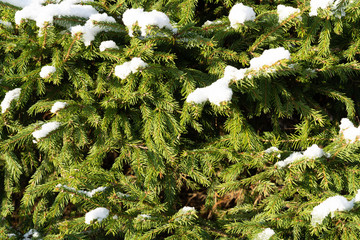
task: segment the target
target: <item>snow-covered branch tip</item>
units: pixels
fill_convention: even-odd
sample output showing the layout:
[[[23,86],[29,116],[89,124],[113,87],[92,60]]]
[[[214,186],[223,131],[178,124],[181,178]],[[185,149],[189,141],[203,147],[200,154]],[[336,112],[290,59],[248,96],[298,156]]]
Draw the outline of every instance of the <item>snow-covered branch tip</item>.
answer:
[[[122,65],[117,65],[115,68],[115,70],[114,75],[122,79],[124,79],[130,75],[131,73],[135,73],[140,69],[144,68],[148,66],[148,64],[141,59],[142,58],[134,57],[131,61],[123,63]]]
[[[129,36],[133,37],[133,27],[136,25],[140,26],[141,36],[146,37],[147,33],[147,26],[151,25],[152,26],[156,26],[160,28],[166,28],[176,33],[177,29],[172,26],[168,17],[165,13],[155,10],[150,11],[152,12],[148,12],[144,11],[141,7],[136,9],[128,9],[124,12],[122,20],[124,24],[128,29],[129,33]]]
[[[261,55],[250,60],[250,67],[242,69],[236,69],[235,67],[229,66],[226,67],[224,73],[224,77],[219,79],[210,85],[206,87],[196,89],[191,93],[187,96],[186,102],[191,102],[199,104],[209,101],[214,104],[219,106],[221,102],[226,102],[232,100],[233,91],[229,86],[230,80],[238,81],[242,79],[246,76],[251,78],[251,75],[245,73],[252,70],[258,71],[267,66],[271,66],[275,64],[279,61],[286,59],[290,59],[290,52],[282,47],[278,47],[273,49],[265,50]],[[268,71],[274,71],[273,69],[269,68]]]
[[[9,108],[12,101],[18,99],[19,99],[21,92],[21,88],[17,88],[7,92],[2,102],[1,103],[2,113],[5,113],[8,108]]]

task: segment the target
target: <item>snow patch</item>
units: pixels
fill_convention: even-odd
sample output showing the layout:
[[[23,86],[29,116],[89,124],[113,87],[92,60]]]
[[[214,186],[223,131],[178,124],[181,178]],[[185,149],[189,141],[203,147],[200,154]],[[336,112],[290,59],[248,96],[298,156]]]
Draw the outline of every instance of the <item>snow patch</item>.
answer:
[[[62,102],[58,101],[59,102],[55,102],[52,107],[50,111],[52,112],[50,113],[55,113],[60,110],[66,107],[67,103],[66,102]]]
[[[84,43],[85,46],[89,46],[94,39],[97,34],[102,31],[106,31],[108,30],[94,24],[94,20],[96,22],[109,22],[114,23],[116,22],[114,18],[109,16],[105,13],[99,14],[101,13],[95,13],[97,14],[92,14],[89,19],[90,20],[87,20],[84,26],[78,25],[70,28],[70,30],[73,36],[80,32],[84,34],[82,36]]]
[[[263,151],[266,152],[264,153],[270,154],[274,152],[279,152],[280,151],[277,147],[273,146]]]
[[[109,41],[105,41],[101,42],[100,46],[99,47],[100,51],[102,52],[109,48],[118,49],[118,47],[114,41],[110,40]]]
[[[196,212],[196,211],[194,207],[185,206],[179,210],[179,212],[184,213],[192,212]]]
[[[282,47],[277,48],[265,50],[259,57],[256,57],[250,60],[250,69],[255,70],[259,70],[265,66],[270,66],[281,60],[286,59],[290,59],[290,52]]]
[[[32,134],[35,139],[38,140],[45,137],[51,132],[55,130],[61,126],[61,124],[60,122],[52,121],[54,122],[49,122],[42,125],[40,129],[33,132]]]
[[[20,24],[22,19],[31,19],[35,21],[37,26],[41,29],[45,24],[45,22],[52,24],[55,16],[74,16],[79,17],[88,18],[92,15],[98,13],[92,6],[88,5],[75,5],[82,1],[65,0],[60,3],[56,4],[41,5],[46,1],[42,0],[35,0],[31,1],[27,1],[23,1],[27,4],[21,4],[22,10],[17,11],[15,15],[15,20],[16,24]]]
[[[255,240],[267,240],[275,234],[274,230],[271,229],[271,228],[267,228],[261,232],[259,234],[258,233],[254,239]]]
[[[0,24],[5,26],[6,27],[10,27],[13,25],[9,22],[0,20]]]
[[[93,220],[97,220],[100,224],[102,220],[108,217],[109,213],[109,210],[105,208],[101,207],[99,207],[93,210],[92,210],[85,214],[85,223],[90,225]]]
[[[41,78],[47,78],[53,73],[56,71],[56,68],[52,66],[45,66],[41,68],[40,75]]]
[[[34,1],[35,0],[1,0],[1,2],[7,3],[17,7],[23,8],[33,3],[34,2],[39,2],[38,0]]]
[[[340,3],[344,3],[343,0],[311,0],[310,5],[310,11],[309,16],[317,16],[318,14],[318,9],[324,9],[331,8],[331,14],[335,14],[333,13],[338,12],[341,14],[338,16],[342,17],[345,16],[345,8],[348,6],[344,5],[340,7],[339,6]],[[353,0],[352,0],[348,2],[353,4]]]
[[[12,101],[18,99],[20,97],[21,89],[22,88],[17,88],[7,92],[2,102],[1,103],[2,113],[5,113],[8,108],[9,108]]]
[[[147,26],[151,25],[152,26],[156,26],[160,28],[166,28],[173,31],[174,33],[177,31],[171,24],[169,19],[165,13],[159,11],[153,10],[151,12],[147,12],[145,11],[141,8],[136,8],[138,9],[128,9],[124,12],[122,20],[123,20],[124,25],[128,28],[129,34],[129,36],[133,37],[133,26],[137,24],[140,28],[141,34],[144,38],[147,34]]]
[[[105,187],[99,187],[90,191],[80,190],[76,190],[75,188],[67,186],[68,185],[65,185],[59,184],[55,186],[58,188],[64,188],[64,189],[79,193],[87,196],[91,198],[92,197],[98,192],[102,192],[107,188]]]
[[[148,64],[139,58],[138,57],[134,57],[131,61],[123,63],[122,65],[117,65],[115,68],[115,70],[114,75],[122,79],[124,79],[129,75],[132,73],[136,73],[139,69],[144,68],[148,65]]]
[[[360,127],[358,127],[356,128],[350,120],[346,118],[342,118],[344,119],[341,119],[340,130],[340,135],[348,142],[353,143],[359,139],[360,137]]]
[[[30,240],[34,237],[36,238],[40,237],[40,236],[39,232],[34,229],[30,229],[30,230],[22,236],[24,237],[23,240]]]
[[[147,220],[145,219],[149,219],[152,217],[150,215],[146,214],[141,214],[137,216],[137,219],[143,221]]]
[[[328,158],[330,157],[330,154],[325,152],[315,144],[311,145],[313,146],[307,148],[303,153],[299,152],[294,152],[288,157],[284,160],[278,162],[274,165],[280,168],[286,167],[288,165],[303,158],[315,159],[324,156]]]
[[[203,103],[209,100],[212,103],[219,106],[221,102],[223,102],[230,101],[233,93],[231,88],[229,87],[229,83],[231,79],[225,77],[220,79],[213,83],[209,86],[201,88],[198,88],[193,92],[189,94],[186,100],[186,102],[193,102],[197,104]]]
[[[326,217],[331,213],[331,217],[334,217],[334,213],[337,211],[347,211],[352,209],[354,205],[354,201],[353,200],[349,201],[344,197],[339,195],[331,197],[328,198],[323,202],[314,208],[311,214],[312,216],[311,223],[314,227],[317,224],[321,224]]]
[[[277,12],[279,19],[279,23],[280,23],[288,18],[292,15],[297,14],[295,13],[300,13],[300,9],[291,7],[289,6],[281,5],[281,4],[277,6]],[[301,16],[296,17],[300,19],[301,19]]]
[[[237,28],[238,23],[239,24],[243,24],[246,21],[251,21],[255,20],[256,16],[255,12],[254,12],[253,8],[246,6],[241,3],[237,3],[239,4],[235,4],[230,11],[229,14],[228,19],[229,17],[230,24],[232,28]]]

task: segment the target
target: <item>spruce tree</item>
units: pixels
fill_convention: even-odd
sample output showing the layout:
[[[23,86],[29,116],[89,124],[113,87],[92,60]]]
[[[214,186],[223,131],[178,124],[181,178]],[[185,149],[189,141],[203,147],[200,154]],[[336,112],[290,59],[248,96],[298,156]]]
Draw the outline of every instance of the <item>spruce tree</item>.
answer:
[[[358,91],[360,34],[357,28],[360,21],[360,2],[348,0],[306,1],[208,0],[164,1],[142,0],[0,0],[0,94],[1,106],[0,129],[0,190],[1,204],[0,239],[302,239],[360,239],[359,227],[360,175],[360,129],[358,123],[359,102]]]

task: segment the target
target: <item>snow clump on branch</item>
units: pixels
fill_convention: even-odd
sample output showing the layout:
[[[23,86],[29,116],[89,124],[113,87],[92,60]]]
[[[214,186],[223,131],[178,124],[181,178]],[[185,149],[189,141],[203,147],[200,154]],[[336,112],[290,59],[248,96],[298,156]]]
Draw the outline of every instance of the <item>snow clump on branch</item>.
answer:
[[[88,18],[92,15],[98,13],[95,8],[89,5],[77,5],[75,4],[82,1],[65,0],[57,4],[41,5],[46,1],[42,0],[24,1],[24,4],[17,4],[21,1],[16,1],[6,0],[5,2],[21,7],[23,7],[23,9],[16,12],[15,16],[15,20],[16,24],[20,24],[22,19],[31,19],[35,21],[37,26],[41,29],[45,24],[45,22],[52,24],[55,16],[74,16],[79,17]]]
[[[58,101],[59,102],[55,102],[52,107],[50,111],[52,112],[50,113],[55,113],[60,110],[66,107],[67,103],[66,102],[62,102]]]
[[[105,13],[100,14],[96,9],[89,5],[77,5],[77,3],[86,2],[90,2],[90,0],[85,1],[75,0],[65,0],[56,4],[52,4],[42,5],[46,2],[43,0],[37,0],[27,1],[23,4],[21,4],[17,1],[5,0],[0,0],[16,6],[23,7],[23,9],[16,12],[15,15],[15,23],[19,25],[23,19],[30,19],[36,21],[36,25],[40,28],[39,34],[42,35],[41,28],[43,28],[47,23],[52,24],[55,16],[72,16],[76,17],[89,18],[84,26],[78,25],[70,28],[72,35],[74,35],[79,32],[83,33],[83,38],[85,46],[88,46],[95,38],[96,34],[102,31],[106,31],[107,30],[93,24],[93,21],[99,22],[100,21],[104,21],[108,22],[115,23],[115,19],[109,16]]]
[[[281,4],[277,6],[277,11],[279,19],[279,23],[280,23],[288,18],[292,15],[297,14],[295,13],[300,13],[300,9],[291,7],[289,6],[281,5]],[[301,16],[296,17],[299,18],[301,21]]]
[[[236,69],[235,67],[229,66],[226,67],[224,73],[224,77],[219,79],[213,83],[209,86],[195,89],[195,90],[187,96],[186,102],[193,102],[197,104],[203,103],[209,101],[214,104],[219,106],[221,102],[231,101],[233,93],[231,88],[229,87],[229,83],[233,80],[237,81],[243,79],[245,75],[248,70],[259,70],[265,66],[270,66],[276,63],[281,60],[286,59],[290,59],[290,52],[282,47],[278,47],[278,48],[266,50],[263,52],[261,56],[254,58],[250,60],[250,67],[242,69]]]
[[[246,6],[241,3],[237,3],[239,4],[235,4],[230,11],[229,14],[228,19],[229,17],[230,24],[232,28],[237,28],[238,23],[239,24],[243,24],[246,21],[251,21],[255,20],[256,16],[255,12],[254,12],[253,8]]]
[[[179,212],[184,213],[192,212],[196,212],[196,211],[194,207],[185,206],[179,210]]]
[[[124,79],[129,75],[132,73],[136,73],[139,69],[144,68],[148,65],[148,64],[138,57],[134,57],[131,61],[123,63],[122,65],[117,65],[115,68],[115,70],[114,75],[122,79]]]
[[[271,228],[267,228],[261,232],[259,234],[258,233],[254,239],[255,240],[267,240],[271,238],[275,233],[274,230],[271,229]]]
[[[21,89],[22,88],[17,88],[7,92],[2,102],[1,103],[2,113],[5,113],[8,108],[9,108],[12,101],[18,99],[20,97]]]
[[[118,47],[114,41],[110,40],[109,41],[105,41],[101,42],[100,46],[99,47],[100,51],[102,52],[106,50],[107,49],[118,49]]]
[[[358,127],[356,128],[350,120],[346,118],[342,118],[344,119],[341,119],[340,130],[340,136],[342,133],[342,135],[347,142],[353,143],[359,139],[360,137],[360,127]]]
[[[45,66],[41,68],[40,74],[39,74],[41,78],[47,78],[51,75],[50,74],[55,72],[56,70],[56,68],[52,66]]]
[[[102,220],[108,217],[109,213],[109,210],[105,208],[101,207],[99,207],[93,210],[92,210],[85,214],[85,223],[90,225],[93,220],[97,220],[100,224]]]
[[[33,132],[32,134],[35,139],[38,140],[45,137],[51,132],[55,130],[61,126],[61,123],[56,121],[52,121],[54,122],[49,122],[42,125],[40,129]]]
[[[270,66],[281,60],[286,59],[290,60],[290,52],[282,47],[277,48],[265,50],[259,57],[256,57],[250,60],[250,69],[254,70],[258,70],[264,67],[265,66]]]
[[[209,86],[201,88],[197,88],[196,90],[189,94],[186,100],[186,102],[193,102],[197,104],[199,104],[205,102],[209,100],[212,103],[219,106],[221,102],[223,102],[230,101],[233,93],[231,88],[229,88],[229,84],[231,80],[230,78],[224,77],[220,79],[219,79],[213,83]]]
[[[84,34],[82,36],[84,43],[85,46],[89,46],[94,39],[97,34],[102,31],[106,31],[108,30],[94,24],[94,20],[96,22],[109,22],[114,23],[116,22],[114,18],[109,16],[105,13],[99,14],[101,13],[97,13],[90,16],[89,20],[87,20],[84,26],[78,25],[70,28],[73,37],[76,33],[80,32]]]
[[[34,229],[31,229],[22,236],[24,237],[23,240],[31,240],[32,238],[36,238],[40,237],[40,236],[39,232]]]
[[[327,198],[326,200],[315,207],[314,207],[312,212],[311,214],[312,216],[311,223],[314,227],[317,224],[321,224],[326,217],[331,213],[331,217],[334,217],[334,213],[337,211],[347,211],[351,210],[354,206],[354,202],[355,203],[360,201],[360,191],[359,189],[356,195],[352,200],[348,201],[345,197],[338,195],[331,197]]]
[[[78,193],[83,194],[91,198],[98,192],[102,192],[107,188],[105,187],[99,187],[90,191],[80,190],[76,190],[75,188],[67,186],[68,185],[65,185],[59,184],[55,186],[58,188],[63,188],[67,190],[69,190],[73,192],[77,192]]]
[[[136,9],[128,9],[124,12],[122,20],[124,24],[128,29],[129,33],[129,36],[133,37],[133,26],[137,24],[140,28],[141,32],[141,36],[145,37],[147,34],[146,30],[148,25],[155,26],[156,26],[160,28],[166,28],[173,31],[175,34],[177,30],[172,26],[169,19],[165,13],[155,10],[150,11],[152,12],[148,12],[144,11],[141,7]]]
[[[331,8],[332,12],[332,14],[338,11],[340,12],[340,16],[345,16],[345,11],[346,5],[339,7],[339,4],[345,4],[347,3],[342,0],[311,0],[310,5],[310,11],[309,16],[317,16],[318,14],[318,9],[324,9]],[[354,3],[352,2],[354,1],[350,0],[349,3]]]
[[[286,167],[288,165],[294,162],[303,158],[314,159],[324,156],[327,158],[331,157],[330,156],[330,154],[325,152],[315,144],[311,145],[313,146],[307,148],[303,153],[299,152],[294,152],[288,157],[284,160],[278,162],[274,165],[280,168]]]

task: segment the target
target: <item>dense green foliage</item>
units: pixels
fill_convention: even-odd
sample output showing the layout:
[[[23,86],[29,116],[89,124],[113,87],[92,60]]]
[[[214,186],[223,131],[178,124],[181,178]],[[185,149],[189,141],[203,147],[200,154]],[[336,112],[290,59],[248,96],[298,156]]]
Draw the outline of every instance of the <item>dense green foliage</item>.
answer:
[[[331,9],[319,10],[319,16],[309,16],[310,1],[254,0],[240,1],[256,11],[256,21],[249,21],[235,29],[230,27],[228,16],[235,0],[175,0],[163,1],[141,0],[101,0],[84,3],[115,18],[116,23],[94,22],[106,31],[100,32],[90,46],[85,46],[81,34],[71,35],[69,26],[84,25],[87,19],[78,17],[58,16],[40,31],[33,20],[24,20],[19,26],[14,23],[15,12],[21,9],[0,1],[0,20],[13,23],[9,25],[0,23],[0,100],[12,89],[21,88],[21,94],[0,117],[0,193],[1,203],[0,238],[20,239],[31,229],[36,229],[44,239],[251,239],[268,227],[276,232],[272,239],[359,239],[360,235],[358,202],[350,211],[337,212],[317,225],[311,225],[311,211],[328,197],[339,195],[352,199],[360,188],[360,142],[350,143],[339,134],[340,119],[346,117],[356,123],[360,102],[359,95],[360,1],[351,2],[343,18],[331,13]],[[232,100],[216,105],[209,103],[196,104],[186,102],[186,97],[198,87],[205,87],[222,77],[227,64],[241,69],[248,67],[250,59],[259,56],[265,49],[283,47],[291,52],[291,59],[278,62],[269,72],[265,69],[251,72],[251,77],[229,83],[233,93]],[[150,35],[130,37],[121,17],[127,8],[164,11],[178,31],[149,27]],[[310,159],[305,157],[283,169],[274,164],[284,159],[294,151],[302,151],[316,143],[332,156]],[[114,75],[115,67],[139,56],[149,66],[122,79]],[[35,142],[32,134],[45,122],[58,121],[62,126]],[[110,211],[109,216],[100,222],[85,223],[85,213],[102,206]],[[280,4],[296,7],[302,11],[279,23],[276,8]],[[107,40],[114,40],[119,48],[100,51],[99,44]],[[56,66],[56,71],[47,78],[40,77],[41,68],[47,65]],[[67,102],[66,107],[52,114],[50,110],[56,101]],[[263,150],[275,145],[281,151],[268,154]],[[90,197],[85,193],[99,187],[107,187]],[[184,206],[194,207],[195,211],[181,211]],[[209,25],[203,25],[206,20],[221,20]]]

